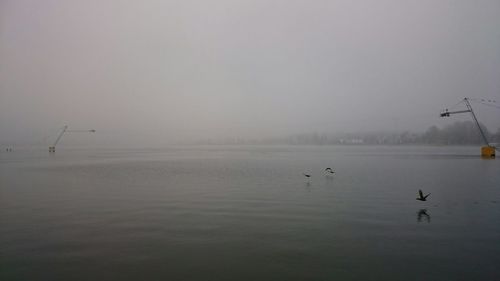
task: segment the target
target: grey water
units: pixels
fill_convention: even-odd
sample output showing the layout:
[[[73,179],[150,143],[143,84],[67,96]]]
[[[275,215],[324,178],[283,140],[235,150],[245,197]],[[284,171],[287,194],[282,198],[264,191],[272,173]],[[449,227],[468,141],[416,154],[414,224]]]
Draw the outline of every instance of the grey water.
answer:
[[[479,147],[344,146],[179,146],[162,149],[58,150],[54,155],[44,151],[17,151],[0,153],[0,280],[371,280],[500,280],[500,160],[479,159]],[[415,201],[419,189],[431,194],[426,202]],[[331,175],[324,172],[325,167],[332,167],[336,173]],[[310,173],[312,178],[306,179],[302,173]]]

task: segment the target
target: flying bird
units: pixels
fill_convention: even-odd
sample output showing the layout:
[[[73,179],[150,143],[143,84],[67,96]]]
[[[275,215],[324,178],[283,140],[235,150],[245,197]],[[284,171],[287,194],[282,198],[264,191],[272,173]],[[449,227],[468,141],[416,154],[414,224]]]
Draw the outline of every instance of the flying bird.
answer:
[[[332,174],[335,173],[332,168],[329,168],[329,167],[324,170]]]
[[[419,197],[415,199],[421,201],[425,201],[428,199],[426,199],[430,194],[430,193],[424,196],[422,190],[419,189]]]

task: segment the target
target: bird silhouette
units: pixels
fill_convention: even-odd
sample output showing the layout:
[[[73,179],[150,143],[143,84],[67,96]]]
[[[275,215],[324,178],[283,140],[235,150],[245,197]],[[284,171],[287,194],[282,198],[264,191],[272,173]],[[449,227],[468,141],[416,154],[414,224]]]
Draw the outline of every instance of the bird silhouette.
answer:
[[[332,168],[329,168],[329,167],[325,169],[325,171],[331,173],[331,174],[335,173]]]
[[[422,190],[419,189],[419,197],[415,199],[421,201],[426,201],[428,196],[430,195],[430,193],[424,196]]]
[[[308,174],[303,173],[304,176],[308,178],[312,177],[310,176],[312,175]]]

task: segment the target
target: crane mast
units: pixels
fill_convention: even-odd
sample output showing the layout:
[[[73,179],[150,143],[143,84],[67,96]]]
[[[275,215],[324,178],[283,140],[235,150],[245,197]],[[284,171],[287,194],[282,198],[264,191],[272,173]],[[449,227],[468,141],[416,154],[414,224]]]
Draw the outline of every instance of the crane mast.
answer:
[[[52,147],[54,147],[55,150],[55,147],[66,131],[68,127],[69,126],[65,125],[59,134],[54,143]]]

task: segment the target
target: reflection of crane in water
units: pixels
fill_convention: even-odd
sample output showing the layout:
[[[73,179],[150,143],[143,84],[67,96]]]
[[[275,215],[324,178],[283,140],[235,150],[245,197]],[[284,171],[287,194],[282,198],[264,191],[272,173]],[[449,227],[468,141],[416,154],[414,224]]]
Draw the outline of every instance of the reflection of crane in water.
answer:
[[[470,112],[478,128],[483,140],[486,145],[486,146],[481,147],[481,155],[482,157],[493,158],[495,157],[495,150],[496,148],[489,143],[485,133],[481,127],[479,122],[474,112],[470,103],[470,99],[466,97],[459,103],[457,105],[463,102],[466,106],[465,110],[452,111],[448,111],[448,109],[445,109],[440,115],[440,117],[449,117],[453,114],[464,113]],[[490,102],[494,102],[496,101],[488,100]]]
[[[68,130],[68,126],[66,124],[61,130],[61,131],[55,141],[53,145],[51,146],[49,146],[49,152],[55,152],[55,148],[57,144],[65,133],[68,132],[89,132],[94,133],[97,131],[93,129],[89,130]]]

